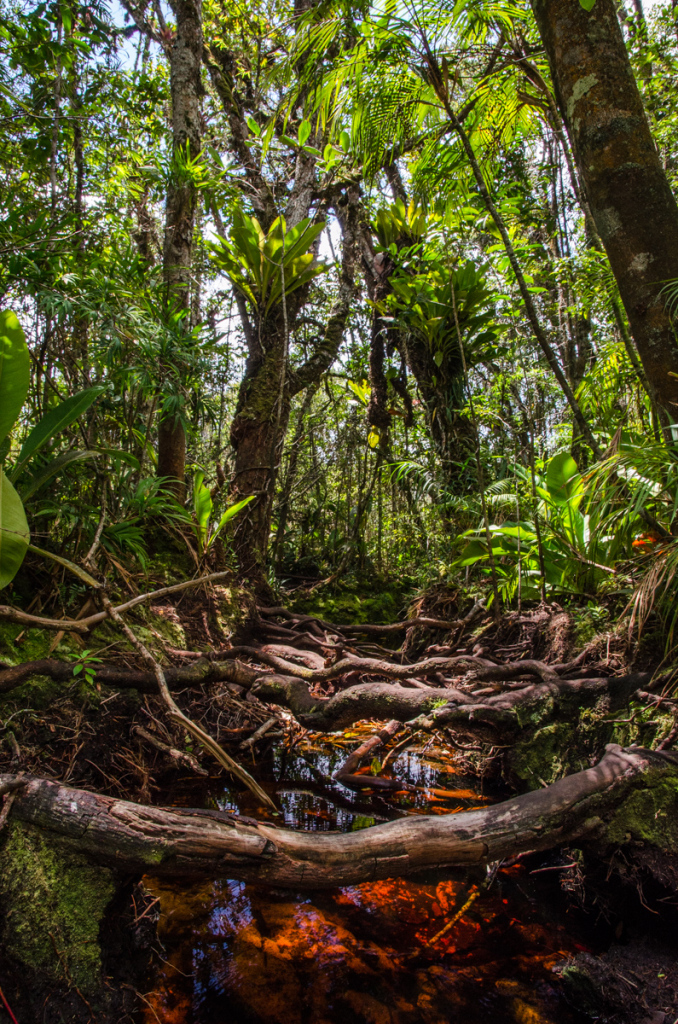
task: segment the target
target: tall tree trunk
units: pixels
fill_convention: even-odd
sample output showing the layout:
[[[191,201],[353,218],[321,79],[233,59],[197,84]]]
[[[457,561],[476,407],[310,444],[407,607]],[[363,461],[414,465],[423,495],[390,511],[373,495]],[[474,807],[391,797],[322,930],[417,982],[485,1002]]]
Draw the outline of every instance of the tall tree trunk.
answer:
[[[200,103],[202,94],[201,71],[203,44],[202,15],[202,0],[172,0],[172,9],[176,19],[176,35],[169,53],[172,114],[173,154],[175,160],[195,159],[201,151]],[[167,314],[186,313],[185,328],[189,330],[191,260],[197,203],[196,189],[189,179],[175,171],[171,176],[167,194],[165,233],[163,251],[163,273]],[[158,475],[168,477],[173,481],[172,487],[181,498],[184,492],[186,437],[183,423],[177,415],[161,412],[158,431]]]
[[[234,537],[240,575],[262,590],[266,589],[265,562],[271,523],[273,495],[281,449],[289,419],[291,399],[287,378],[285,340],[278,332],[267,340],[267,350],[261,359],[250,356],[240,389],[237,407],[231,429],[231,443],[235,451],[235,458],[232,491],[235,498],[251,495],[257,496],[235,522]]]
[[[341,343],[355,289],[354,277],[358,200],[357,187],[351,186],[346,197],[337,203],[336,212],[343,231],[342,262],[338,293],[322,338],[318,339],[313,355],[298,369],[291,368],[281,306],[276,307],[259,331],[244,309],[241,313],[250,352],[231,430],[231,443],[236,452],[231,491],[235,500],[254,493],[257,497],[234,522],[234,543],[240,575],[265,594],[268,588],[265,568],[275,486],[282,447],[288,424],[292,397],[319,380],[335,359]],[[305,300],[304,292],[300,290],[288,302],[287,321],[290,329]]]
[[[558,104],[568,129],[577,165],[598,232],[605,246],[648,381],[661,405],[674,420],[678,415],[678,364],[678,346],[662,292],[666,280],[678,278],[678,209],[656,149],[620,29],[614,0],[598,0],[589,14],[574,0],[530,0],[548,57]]]
[[[293,488],[296,480],[299,457],[306,428],[306,418],[318,388],[318,381],[307,388],[303,401],[298,413],[297,423],[290,450],[286,476],[280,497],[274,559],[275,567],[279,569],[283,558],[284,540]]]

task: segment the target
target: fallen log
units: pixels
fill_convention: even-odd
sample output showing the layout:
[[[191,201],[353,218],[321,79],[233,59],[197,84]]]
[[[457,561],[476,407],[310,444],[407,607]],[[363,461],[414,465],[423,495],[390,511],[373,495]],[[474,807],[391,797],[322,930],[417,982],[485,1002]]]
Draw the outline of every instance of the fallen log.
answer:
[[[529,851],[539,851],[584,839],[606,841],[606,825],[617,812],[627,826],[621,806],[626,797],[637,797],[637,790],[657,784],[665,790],[668,773],[675,779],[678,759],[667,754],[610,745],[597,766],[564,778],[550,786],[483,809],[444,816],[413,816],[350,833],[292,832],[221,812],[144,806],[72,788],[44,779],[19,780],[24,784],[17,789],[9,820],[38,827],[46,838],[59,839],[94,862],[133,873],[149,872],[157,876],[223,877],[294,889],[331,888],[408,874],[422,869],[461,867],[491,863]],[[14,785],[18,777],[0,774],[0,788]],[[634,816],[628,816],[629,838],[634,838]],[[673,804],[678,800],[678,792],[673,785]]]

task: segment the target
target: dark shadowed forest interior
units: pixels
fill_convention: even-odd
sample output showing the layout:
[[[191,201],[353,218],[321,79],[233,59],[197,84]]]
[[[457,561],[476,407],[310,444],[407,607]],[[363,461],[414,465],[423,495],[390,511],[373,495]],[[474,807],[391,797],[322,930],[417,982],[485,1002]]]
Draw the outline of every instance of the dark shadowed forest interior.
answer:
[[[678,4],[670,0],[464,0],[0,0],[0,1024],[678,1024]]]

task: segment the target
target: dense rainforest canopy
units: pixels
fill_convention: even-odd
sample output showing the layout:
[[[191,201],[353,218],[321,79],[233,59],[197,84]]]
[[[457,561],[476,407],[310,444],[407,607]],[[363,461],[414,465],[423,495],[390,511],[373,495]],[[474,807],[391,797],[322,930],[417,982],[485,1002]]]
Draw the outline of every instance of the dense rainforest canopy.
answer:
[[[667,828],[641,837],[673,858],[678,840],[671,748],[678,737],[678,703],[673,696],[678,597],[678,12],[671,2],[644,11],[640,0],[303,0],[152,0],[1,2],[0,13],[0,763],[0,895],[8,960],[0,1016],[36,1010],[15,980],[26,966],[42,979],[34,992],[59,992],[51,1020],[121,1020],[148,1004],[127,964],[129,998],[95,994],[110,951],[97,946],[99,922],[115,902],[119,934],[128,929],[129,874],[210,874],[301,889],[387,878],[425,867],[487,862],[486,891],[506,858],[577,841],[593,806],[617,847],[635,827],[609,824],[608,804],[658,776]],[[314,782],[361,792],[359,766],[380,747],[443,730],[468,771],[513,790],[542,790],[540,800],[518,805],[508,839],[490,807],[479,825],[427,816],[366,831],[340,854],[236,815],[227,840],[208,822],[143,816],[148,805],[183,804],[143,757],[200,778],[218,762],[247,794],[257,818],[278,814],[276,796],[250,755],[267,734],[268,755],[364,720],[380,723],[332,778],[310,758]],[[18,926],[16,872],[45,874],[68,849],[68,885],[91,892],[90,925],[79,934],[58,899],[45,921]],[[78,785],[89,832],[69,795]],[[59,745],[61,727],[74,733],[71,754]],[[670,1013],[665,993],[646,1008]],[[155,828],[173,836],[161,855]],[[372,788],[397,791],[386,775]]]
[[[536,7],[475,2],[401,8],[319,4],[222,9],[218,6],[8,7],[2,18],[2,285],[7,349],[3,379],[3,502],[9,516],[22,500],[33,542],[75,562],[86,556],[99,530],[97,563],[106,573],[142,572],[170,534],[198,567],[233,565],[259,589],[369,570],[421,583],[440,578],[492,579],[498,604],[550,593],[597,595],[636,587],[658,563],[633,556],[670,535],[675,493],[673,420],[678,393],[678,351],[672,319],[678,267],[673,82],[676,36],[672,12],[629,13],[620,29],[611,3],[588,13],[570,2]],[[15,532],[4,527],[2,584],[9,585],[21,559]],[[216,526],[223,509],[250,497],[229,532]],[[671,576],[671,545],[661,547],[661,573]],[[23,329],[29,354],[19,352],[14,313]],[[12,359],[26,361],[20,381],[11,374]],[[62,602],[78,580],[63,578]],[[601,39],[585,40],[589,21]]]

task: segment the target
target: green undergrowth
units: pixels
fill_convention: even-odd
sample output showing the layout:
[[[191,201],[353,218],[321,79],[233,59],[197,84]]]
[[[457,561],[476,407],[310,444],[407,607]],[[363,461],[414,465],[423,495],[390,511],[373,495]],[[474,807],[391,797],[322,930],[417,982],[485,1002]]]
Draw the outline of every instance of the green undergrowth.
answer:
[[[627,843],[648,844],[660,850],[674,853],[678,846],[678,770],[662,766],[648,770],[644,775],[638,789],[633,790],[616,811],[607,829],[607,838],[613,843],[621,845]]]
[[[608,743],[617,743],[623,747],[636,745],[652,749],[667,735],[674,723],[674,717],[647,705],[631,702],[629,707],[610,713],[606,700],[602,698],[594,708],[580,708],[571,719],[544,720],[543,726],[538,724],[538,710],[533,711],[536,728],[526,730],[520,740],[511,748],[508,758],[510,774],[530,789],[538,789],[544,784],[548,785],[569,774],[584,770],[598,762]],[[544,716],[548,709],[541,707]]]
[[[577,651],[581,650],[590,643],[600,634],[610,627],[611,617],[608,609],[596,604],[588,604],[582,607],[574,605],[567,608],[572,618],[574,629],[574,641]]]
[[[330,589],[325,588],[313,593],[296,593],[286,599],[287,606],[292,610],[341,624],[386,623],[397,621],[411,594],[411,589],[396,581],[376,580],[368,584],[363,580],[350,580]]]
[[[74,852],[57,840],[47,840],[43,831],[26,824],[9,821],[0,855],[0,903],[4,906],[2,937],[4,948],[27,969],[27,977],[45,977],[68,987],[76,987],[86,994],[97,990],[101,980],[101,952],[99,942],[99,929],[106,908],[115,893],[111,870],[91,865],[86,858]]]

